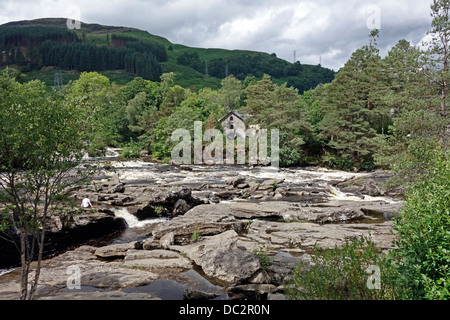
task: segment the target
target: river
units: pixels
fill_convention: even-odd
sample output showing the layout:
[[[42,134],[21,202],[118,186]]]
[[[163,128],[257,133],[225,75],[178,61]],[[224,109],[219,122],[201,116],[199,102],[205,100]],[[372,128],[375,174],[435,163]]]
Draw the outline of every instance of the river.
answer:
[[[207,203],[214,203],[221,202],[228,203],[251,202],[256,200],[236,196],[226,200],[219,199],[215,196],[233,179],[240,177],[260,183],[266,180],[273,180],[275,184],[282,184],[284,189],[295,195],[284,197],[283,201],[305,204],[305,203],[318,204],[333,201],[347,201],[366,202],[375,201],[389,203],[395,203],[399,201],[395,197],[362,195],[343,192],[335,185],[348,179],[370,177],[373,173],[365,172],[347,172],[315,167],[279,168],[266,167],[232,166],[223,165],[217,166],[198,165],[178,166],[140,160],[121,160],[118,156],[118,149],[108,149],[106,156],[99,158],[87,158],[84,160],[98,164],[103,168],[94,181],[98,183],[115,179],[129,186],[147,186],[161,189],[180,186],[190,188],[193,196],[201,199]],[[112,236],[97,240],[93,243],[104,245],[128,242],[145,239],[154,225],[167,221],[167,218],[139,220],[124,207],[111,208],[116,217],[123,218],[127,225],[125,230]],[[7,269],[0,269],[0,276],[15,269]],[[294,194],[302,194],[301,198]],[[257,201],[265,201],[264,198]]]

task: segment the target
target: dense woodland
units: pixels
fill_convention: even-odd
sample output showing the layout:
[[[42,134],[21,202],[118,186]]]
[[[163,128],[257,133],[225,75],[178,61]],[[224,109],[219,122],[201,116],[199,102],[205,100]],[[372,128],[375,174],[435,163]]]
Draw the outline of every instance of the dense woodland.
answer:
[[[399,40],[384,58],[380,56],[377,41],[382,34],[377,30],[371,31],[366,45],[356,50],[330,83],[325,83],[303,92],[288,83],[276,84],[273,79],[277,72],[301,73],[304,67],[300,63],[291,65],[287,69],[276,63],[270,68],[249,57],[242,63],[216,59],[209,64],[209,72],[221,78],[225,69],[231,74],[223,78],[220,89],[204,88],[196,91],[173,84],[177,74],[159,72],[147,76],[141,67],[159,63],[165,59],[163,50],[123,37],[111,37],[109,46],[97,48],[66,32],[43,28],[32,32],[26,28],[17,33],[14,29],[1,29],[0,46],[5,51],[3,59],[35,60],[21,56],[18,46],[28,47],[27,54],[44,57],[42,63],[87,71],[59,91],[46,87],[41,81],[29,81],[17,70],[6,68],[0,74],[0,171],[9,172],[38,168],[37,173],[54,162],[42,163],[41,158],[52,152],[53,141],[67,141],[79,151],[100,154],[106,146],[124,147],[123,157],[138,157],[141,150],[147,150],[156,160],[169,161],[173,145],[171,134],[175,129],[182,128],[193,131],[194,121],[202,121],[205,129],[218,127],[218,120],[232,109],[251,115],[247,124],[258,124],[265,129],[280,129],[280,161],[282,166],[317,165],[348,170],[390,169],[396,176],[390,183],[405,188],[407,204],[401,219],[395,226],[401,237],[388,270],[394,269],[396,287],[403,289],[389,297],[415,299],[444,299],[450,297],[449,214],[450,203],[449,150],[450,122],[448,114],[449,53],[450,37],[449,0],[434,0],[431,6],[433,23],[429,32],[431,41],[422,48],[412,46],[407,40]],[[125,86],[119,86],[97,72],[88,72],[92,69],[122,65],[138,76]],[[201,70],[202,62],[197,54],[182,54],[178,63]],[[63,127],[49,121],[46,130],[36,131],[47,118],[53,121],[59,117],[67,122]],[[56,160],[72,150],[55,145]],[[265,72],[261,75],[240,75],[257,67]],[[46,152],[38,151],[48,145]]]
[[[139,76],[149,80],[158,81],[162,73],[161,63],[167,60],[166,48],[157,44],[143,41],[134,38],[118,35],[107,35],[106,46],[100,46],[87,42],[84,34],[81,40],[73,31],[56,27],[29,26],[27,27],[4,27],[0,29],[0,49],[3,53],[2,65],[20,65],[23,72],[39,69],[43,66],[53,66],[66,70],[89,71],[115,70],[124,69],[135,76]]]
[[[11,23],[0,27],[0,48],[1,52],[0,67],[14,66],[24,73],[39,70],[43,67],[53,67],[68,71],[73,70],[80,72],[122,70],[131,75],[158,82],[164,69],[183,68],[187,78],[196,77],[203,87],[212,85],[208,78],[217,79],[216,83],[231,74],[243,81],[248,75],[260,78],[266,73],[277,79],[285,79],[290,86],[294,86],[301,92],[314,88],[319,84],[329,82],[334,78],[335,72],[322,66],[302,65],[299,61],[292,63],[277,58],[275,54],[270,54],[248,51],[236,51],[218,50],[210,56],[205,56],[206,49],[196,49],[178,45],[177,50],[167,40],[163,41],[141,30],[133,36],[128,29],[93,25],[88,25],[79,33],[60,26],[58,20],[51,23],[47,20],[45,25],[35,25]],[[169,62],[169,51],[173,57]]]

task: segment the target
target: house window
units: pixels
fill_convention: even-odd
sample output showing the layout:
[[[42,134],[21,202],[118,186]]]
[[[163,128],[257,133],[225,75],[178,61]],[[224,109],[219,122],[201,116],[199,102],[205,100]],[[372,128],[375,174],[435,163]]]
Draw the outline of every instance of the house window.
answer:
[[[230,119],[228,120],[233,121],[233,116],[230,116]]]
[[[232,124],[230,124],[230,129],[234,129],[234,125]]]

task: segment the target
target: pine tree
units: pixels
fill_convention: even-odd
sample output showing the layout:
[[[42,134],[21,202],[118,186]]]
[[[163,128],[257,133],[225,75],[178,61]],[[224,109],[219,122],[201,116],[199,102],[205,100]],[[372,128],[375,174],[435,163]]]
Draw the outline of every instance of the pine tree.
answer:
[[[428,33],[431,37],[429,54],[430,62],[430,66],[429,70],[432,71],[432,75],[440,89],[439,108],[439,113],[442,119],[440,137],[442,142],[446,133],[446,129],[449,124],[449,120],[447,116],[448,110],[447,112],[448,89],[450,78],[450,21],[449,17],[450,5],[450,0],[433,0],[431,7],[431,17],[433,18],[432,22],[431,29]]]
[[[380,148],[377,154],[377,162],[390,168],[397,174],[391,182],[395,185],[413,183],[422,177],[431,173],[434,169],[433,159],[436,153],[441,153],[448,149],[448,134],[449,118],[447,114],[448,82],[450,76],[449,63],[450,25],[449,16],[450,0],[434,0],[431,6],[433,20],[430,32],[431,40],[427,45],[428,50],[423,52],[409,45],[406,41],[402,40],[392,49],[384,60],[385,71],[390,75],[390,91],[386,96],[386,102],[395,112],[388,139],[380,144]]]
[[[376,149],[377,133],[375,129],[381,115],[387,113],[382,104],[380,92],[384,91],[384,84],[381,69],[380,58],[375,40],[379,33],[375,30],[370,33],[370,44],[355,51],[349,60],[336,76],[335,80],[327,86],[322,95],[320,104],[324,117],[320,125],[319,139],[324,140],[332,154],[336,154],[340,163],[344,162],[345,166],[360,165],[365,161],[370,162],[372,154]]]

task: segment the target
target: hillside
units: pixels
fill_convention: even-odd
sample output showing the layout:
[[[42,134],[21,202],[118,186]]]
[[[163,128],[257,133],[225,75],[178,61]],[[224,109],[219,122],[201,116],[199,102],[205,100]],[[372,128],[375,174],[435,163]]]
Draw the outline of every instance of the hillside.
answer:
[[[139,76],[149,80],[158,81],[161,74],[167,72],[176,72],[176,83],[182,86],[198,89],[205,87],[219,88],[221,79],[231,74],[243,81],[248,76],[262,77],[265,73],[270,75],[275,83],[287,82],[289,86],[294,86],[301,92],[315,87],[319,84],[330,82],[334,77],[334,72],[321,66],[303,65],[298,62],[293,64],[278,58],[273,54],[251,51],[195,48],[173,43],[166,39],[135,28],[108,26],[82,23],[79,30],[71,30],[67,28],[66,19],[56,18],[11,22],[0,26],[0,67],[10,66],[17,67],[31,79],[40,79],[53,86],[55,70],[62,70],[64,83],[77,79],[81,71],[96,71],[105,75],[118,84],[124,84]]]

